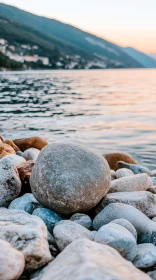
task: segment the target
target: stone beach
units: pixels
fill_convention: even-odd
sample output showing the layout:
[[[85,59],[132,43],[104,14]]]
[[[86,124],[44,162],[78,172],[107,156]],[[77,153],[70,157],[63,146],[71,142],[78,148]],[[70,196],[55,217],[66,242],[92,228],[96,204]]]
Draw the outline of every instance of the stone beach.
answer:
[[[58,143],[50,144],[43,138],[37,137],[18,139],[4,139],[0,135],[0,250],[0,280],[63,280],[145,280],[156,279],[156,167],[152,170],[139,164],[131,155],[118,152],[103,155],[73,143]]]

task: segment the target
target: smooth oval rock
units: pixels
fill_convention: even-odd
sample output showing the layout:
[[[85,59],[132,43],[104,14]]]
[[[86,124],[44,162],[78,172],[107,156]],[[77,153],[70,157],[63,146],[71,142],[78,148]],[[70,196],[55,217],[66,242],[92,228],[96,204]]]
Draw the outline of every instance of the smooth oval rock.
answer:
[[[138,269],[130,262],[126,260],[114,249],[108,246],[100,244],[85,239],[75,241],[65,248],[63,252],[59,254],[55,260],[47,265],[47,266],[38,272],[33,275],[35,276],[30,279],[32,280],[150,280],[150,277],[143,272]]]
[[[131,233],[137,241],[137,232],[133,225],[127,220],[123,219],[117,219],[115,220],[114,220],[110,223],[114,223],[119,225],[125,228],[130,232],[131,232]]]
[[[23,156],[25,159],[26,160],[31,160],[36,161],[37,158],[40,152],[40,150],[35,148],[32,148],[25,150],[23,154]]]
[[[150,192],[146,191],[141,191],[139,192],[122,192],[110,193],[106,195],[104,199],[102,199],[100,203],[96,206],[93,212],[94,212],[94,216],[101,212],[107,205],[108,205],[112,203],[121,203],[128,204],[136,208],[146,215],[147,217],[152,218],[156,216],[156,196]]]
[[[104,154],[103,156],[107,161],[110,167],[110,169],[117,171],[116,170],[120,168],[117,165],[118,162],[121,161],[128,163],[134,164],[136,163],[135,161],[129,154],[125,153],[115,152],[117,153],[112,153]]]
[[[153,186],[152,182],[150,178],[147,174],[138,174],[133,176],[123,177],[119,179],[117,179],[111,182],[111,186],[109,190],[109,193],[122,192],[128,192],[141,191],[145,191],[149,188]]]
[[[16,166],[12,164],[12,162],[5,157],[1,159],[0,160],[0,207],[7,207],[10,203],[10,202],[16,198],[17,198],[20,193],[21,189],[21,183]]]
[[[105,208],[94,218],[93,223],[93,227],[95,230],[99,230],[102,226],[107,224],[116,219],[125,219],[127,220],[133,225],[137,232],[138,236],[138,244],[145,243],[151,243],[156,244],[156,224],[152,221],[140,211],[132,206],[130,205],[119,203],[111,203]]]
[[[26,162],[26,160],[22,157],[15,154],[10,154],[6,156],[5,157],[5,158],[11,161],[13,165],[15,165],[17,168],[22,164]]]
[[[27,193],[29,194],[26,194],[12,201],[8,208],[8,209],[21,210],[26,212],[30,214],[32,214],[35,209],[41,206],[39,202],[37,201],[33,195],[34,194]]]
[[[55,226],[53,232],[54,238],[58,247],[61,250],[59,251],[63,251],[65,248],[67,246],[74,241],[78,239],[85,239],[94,240],[95,236],[93,233],[82,226],[76,223],[69,220],[66,220],[62,221]]]
[[[99,243],[102,244],[107,245],[117,250],[122,256],[128,260],[133,261],[136,256],[137,247],[136,243],[136,239],[134,237],[127,229],[123,227],[118,224],[113,223],[109,223],[109,224],[102,226],[97,233],[94,241]]]
[[[46,146],[40,153],[31,174],[30,183],[32,192],[38,201],[46,207],[51,209],[62,215],[69,215],[78,212],[85,212],[93,208],[105,196],[109,189],[111,180],[111,176],[109,166],[102,156],[81,146],[68,143],[65,144],[61,143],[55,143]]]
[[[143,166],[138,165],[134,164],[130,164],[123,161],[119,161],[117,164],[117,167],[120,168],[126,168],[130,170],[135,174],[139,174],[146,173],[149,177],[151,174],[151,173],[149,169]]]
[[[134,265],[138,268],[149,268],[155,265],[156,263],[156,248],[153,244],[147,243],[143,244],[141,244],[137,245],[137,254],[133,262]]]
[[[133,176],[134,174],[132,171],[126,168],[120,168],[122,169],[118,169],[116,172],[116,179],[123,178],[121,177]]]
[[[20,252],[13,248],[8,242],[1,240],[0,241],[0,279],[3,280],[12,280],[19,279],[19,278],[22,273],[24,269],[25,263],[24,255]]]
[[[87,229],[89,229],[89,231],[92,227],[92,222],[91,218],[87,215],[85,214],[77,213],[75,214],[70,217],[70,220],[81,225]]]
[[[35,136],[37,137],[32,137],[28,138],[16,139],[12,141],[16,144],[15,145],[19,147],[21,151],[24,151],[30,148],[35,148],[40,150],[48,144],[48,142],[43,138],[39,137]]]
[[[47,239],[47,229],[45,225],[42,220],[38,217],[30,215],[24,211],[16,210],[11,210],[0,208],[0,239],[7,241],[12,245],[12,247],[20,251],[24,255],[26,263],[25,269],[28,271],[34,270],[48,263],[52,258],[49,249],[49,245]]]
[[[54,230],[55,225],[57,225],[62,219],[58,214],[51,210],[46,208],[38,208],[34,210],[32,214],[33,215],[40,217],[43,221],[47,227],[48,231],[51,233],[53,233],[53,228]]]

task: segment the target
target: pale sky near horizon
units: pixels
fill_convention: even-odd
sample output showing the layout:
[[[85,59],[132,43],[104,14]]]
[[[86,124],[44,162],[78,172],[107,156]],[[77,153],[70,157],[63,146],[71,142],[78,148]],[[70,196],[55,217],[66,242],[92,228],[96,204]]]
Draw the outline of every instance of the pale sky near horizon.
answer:
[[[116,43],[122,46],[129,46],[134,47],[141,51],[148,53],[156,53],[156,0],[43,0],[5,0],[0,2],[13,5],[27,11],[40,15],[56,19],[73,25]]]

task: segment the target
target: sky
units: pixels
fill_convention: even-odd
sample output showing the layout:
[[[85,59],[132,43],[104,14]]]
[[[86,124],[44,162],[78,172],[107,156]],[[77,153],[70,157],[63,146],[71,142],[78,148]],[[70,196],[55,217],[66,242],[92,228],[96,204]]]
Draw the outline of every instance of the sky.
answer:
[[[156,53],[156,0],[5,0],[0,2],[13,5],[27,11],[40,15],[56,19],[73,25],[97,35],[110,41],[118,44],[122,46],[127,46],[134,47],[141,51],[148,53]]]

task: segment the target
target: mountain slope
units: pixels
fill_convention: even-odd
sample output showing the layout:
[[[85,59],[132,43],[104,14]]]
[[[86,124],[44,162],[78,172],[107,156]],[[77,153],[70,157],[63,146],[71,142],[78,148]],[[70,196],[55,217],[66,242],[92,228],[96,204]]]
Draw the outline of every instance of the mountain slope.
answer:
[[[5,17],[9,19],[15,23],[25,26],[34,30],[40,33],[40,37],[47,36],[46,39],[47,40],[54,44],[58,51],[65,54],[80,55],[84,59],[101,61],[106,64],[106,68],[111,68],[120,67],[131,68],[142,67],[142,64],[138,62],[127,54],[118,46],[98,37],[67,24],[65,24],[56,20],[38,16],[32,14],[21,10],[15,7],[7,5],[0,3],[0,16]]]
[[[127,54],[140,63],[146,68],[156,68],[156,61],[151,57],[133,48],[128,47],[123,49]]]

